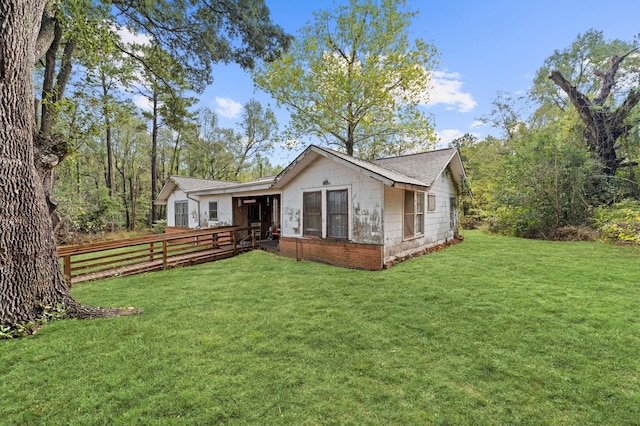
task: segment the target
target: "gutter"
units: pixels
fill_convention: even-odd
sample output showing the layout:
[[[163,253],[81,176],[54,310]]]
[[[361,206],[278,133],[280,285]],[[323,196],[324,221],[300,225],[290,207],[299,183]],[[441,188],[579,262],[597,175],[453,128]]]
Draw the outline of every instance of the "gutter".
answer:
[[[196,220],[197,218],[197,224],[195,228],[196,229],[200,229],[200,201],[196,199],[190,197],[189,195],[190,194],[185,191],[185,194],[187,198],[197,203],[197,215]]]

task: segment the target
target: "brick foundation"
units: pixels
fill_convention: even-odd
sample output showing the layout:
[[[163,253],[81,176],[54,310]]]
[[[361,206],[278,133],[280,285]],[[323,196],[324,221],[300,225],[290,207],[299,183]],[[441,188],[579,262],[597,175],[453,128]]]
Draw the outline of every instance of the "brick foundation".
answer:
[[[342,267],[354,269],[373,270],[380,270],[383,268],[384,248],[382,245],[351,243],[351,242],[326,240],[308,239],[301,239],[282,237],[279,242],[279,251],[281,255],[299,260],[307,260],[330,264]]]

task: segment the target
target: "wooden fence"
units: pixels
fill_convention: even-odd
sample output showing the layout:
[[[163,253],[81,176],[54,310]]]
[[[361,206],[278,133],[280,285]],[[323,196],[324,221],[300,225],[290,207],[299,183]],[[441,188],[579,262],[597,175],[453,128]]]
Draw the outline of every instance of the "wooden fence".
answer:
[[[153,235],[120,240],[78,245],[62,246],[58,248],[58,254],[61,260],[65,276],[69,284],[104,278],[166,269],[173,267],[197,264],[230,257],[257,248],[261,242],[256,239],[256,231],[260,228],[242,227],[227,227],[196,230]]]

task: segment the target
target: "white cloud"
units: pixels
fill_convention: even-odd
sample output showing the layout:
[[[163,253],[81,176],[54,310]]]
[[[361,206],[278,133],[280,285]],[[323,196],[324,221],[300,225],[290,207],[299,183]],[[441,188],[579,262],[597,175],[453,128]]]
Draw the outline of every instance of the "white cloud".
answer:
[[[429,92],[429,99],[425,106],[434,106],[440,104],[446,105],[448,109],[457,109],[458,112],[470,112],[476,107],[477,103],[470,93],[466,93],[462,91],[462,83],[460,73],[449,73],[442,71],[437,71],[432,74],[432,82],[434,85],[433,89]]]
[[[112,28],[119,37],[122,42],[126,44],[134,43],[138,44],[147,45],[151,43],[151,37],[145,34],[135,33],[124,27],[116,27],[115,30],[112,26]]]
[[[474,129],[484,127],[485,125],[485,123],[479,120],[476,120],[471,123],[470,128]]]
[[[440,148],[448,146],[450,142],[457,138],[462,137],[464,133],[457,129],[446,129],[438,132],[437,133],[439,139],[438,146]]]
[[[216,104],[215,112],[221,116],[227,118],[234,118],[238,117],[242,109],[242,105],[239,103],[229,98],[215,97],[215,106]]]
[[[151,102],[147,97],[138,94],[133,96],[133,101],[136,106],[145,111],[152,111],[153,107]]]

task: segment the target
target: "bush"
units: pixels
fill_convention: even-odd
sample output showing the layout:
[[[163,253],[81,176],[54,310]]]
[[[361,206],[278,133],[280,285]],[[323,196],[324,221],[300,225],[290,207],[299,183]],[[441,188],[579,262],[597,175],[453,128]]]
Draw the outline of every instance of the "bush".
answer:
[[[165,219],[162,219],[155,221],[152,226],[153,232],[155,234],[160,234],[164,233],[167,225],[167,220]]]
[[[602,237],[605,241],[640,245],[640,200],[625,200],[606,207],[601,207],[595,210],[594,218],[595,226],[601,231]]]

